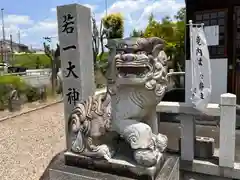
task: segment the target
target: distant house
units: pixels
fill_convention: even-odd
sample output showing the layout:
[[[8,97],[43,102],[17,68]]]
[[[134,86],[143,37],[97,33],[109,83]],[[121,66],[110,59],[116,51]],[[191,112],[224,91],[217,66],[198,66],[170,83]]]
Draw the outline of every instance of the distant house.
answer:
[[[3,40],[0,40],[0,51],[3,52],[11,52],[11,48],[12,46],[12,50],[14,53],[19,52],[17,53],[24,52],[29,52],[29,49],[27,45],[21,44],[14,42],[9,41],[11,40],[5,40],[3,43]]]

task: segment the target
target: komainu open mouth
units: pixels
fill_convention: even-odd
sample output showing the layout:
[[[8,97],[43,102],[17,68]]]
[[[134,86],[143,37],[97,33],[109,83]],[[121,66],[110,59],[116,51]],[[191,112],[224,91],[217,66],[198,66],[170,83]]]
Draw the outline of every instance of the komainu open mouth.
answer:
[[[129,65],[123,64],[121,65],[117,65],[118,75],[120,77],[124,78],[128,78],[132,77],[137,78],[145,77],[148,72],[150,71],[150,67],[144,64],[140,65]]]

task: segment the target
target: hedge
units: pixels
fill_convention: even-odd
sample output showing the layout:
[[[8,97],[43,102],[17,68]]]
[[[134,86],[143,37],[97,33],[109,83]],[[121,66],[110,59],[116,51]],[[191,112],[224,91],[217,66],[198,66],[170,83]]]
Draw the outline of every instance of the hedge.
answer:
[[[10,93],[13,89],[17,90],[17,91],[21,99],[24,95],[28,102],[31,102],[39,100],[42,98],[42,95],[39,88],[32,87],[28,85],[22,80],[21,76],[5,75],[4,76],[0,76],[0,110],[5,110],[8,105],[9,101],[9,97]],[[45,88],[46,92],[47,93],[45,93],[47,97],[48,92],[49,94],[49,89],[46,87],[42,87],[40,88]]]
[[[29,69],[36,69],[47,68],[51,68],[51,61],[49,57],[44,54],[18,54],[14,55],[14,60],[12,62],[13,66],[16,66],[25,67]]]

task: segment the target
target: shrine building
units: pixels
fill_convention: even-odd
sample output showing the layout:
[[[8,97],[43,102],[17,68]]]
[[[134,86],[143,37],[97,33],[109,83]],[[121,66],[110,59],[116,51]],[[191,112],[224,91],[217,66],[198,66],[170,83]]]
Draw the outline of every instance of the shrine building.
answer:
[[[212,83],[213,87],[211,101],[213,103],[220,103],[220,95],[227,92],[237,94],[237,103],[240,104],[240,0],[185,0],[186,6],[186,24],[188,24],[189,20],[192,20],[194,24],[199,24],[204,23],[204,27],[210,26],[214,27],[218,26],[217,29],[215,40],[217,40],[217,44],[209,45],[209,50],[211,62],[212,74]],[[185,43],[186,51],[186,57],[185,70],[186,74],[185,83],[185,88],[186,90],[185,95],[186,101],[189,101],[189,95],[191,87],[191,77],[190,60],[190,48],[189,29],[186,25],[186,38]],[[209,39],[213,37],[215,35],[210,35]]]

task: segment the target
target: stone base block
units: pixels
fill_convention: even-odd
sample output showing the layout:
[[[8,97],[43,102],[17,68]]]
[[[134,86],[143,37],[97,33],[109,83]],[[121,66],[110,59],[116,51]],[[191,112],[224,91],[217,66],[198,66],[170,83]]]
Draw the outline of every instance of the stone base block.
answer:
[[[53,159],[46,170],[44,174],[40,180],[80,180],[78,179],[85,180],[139,180],[179,180],[179,158],[175,156],[172,156],[166,155],[165,160],[163,163],[162,167],[155,173],[155,177],[152,177],[144,175],[140,175],[136,176],[136,174],[131,171],[129,171],[127,175],[122,172],[118,174],[114,174],[111,172],[111,168],[105,170],[105,172],[100,171],[95,169],[90,169],[82,168],[74,166],[70,166],[65,164],[66,154],[64,156],[64,153],[60,153],[55,157]],[[122,168],[119,164],[120,170],[126,168],[124,164],[122,164]],[[129,167],[129,165],[126,166]],[[127,171],[124,172],[127,173]]]
[[[180,176],[179,161],[180,158],[179,158],[175,156],[168,156],[166,159],[166,160],[162,168],[155,179],[156,180],[180,180]]]
[[[213,157],[214,153],[214,148],[215,142],[213,138],[208,137],[204,137],[196,136],[195,143],[195,151],[194,153],[196,158],[209,158]],[[179,138],[179,149],[181,152],[181,138]]]
[[[83,156],[71,152],[67,152],[63,155],[65,155],[65,164],[69,166],[73,166],[77,167],[84,168],[91,170],[96,170],[105,173],[109,173],[117,175],[123,175],[127,177],[135,178],[139,178],[140,177],[146,179],[154,179],[162,167],[165,161],[165,156],[161,154],[156,165],[148,168],[139,165],[135,163],[132,159],[128,158],[125,156],[119,156],[117,155],[113,158],[109,160],[105,160],[99,159],[100,160],[93,159],[89,157]]]

